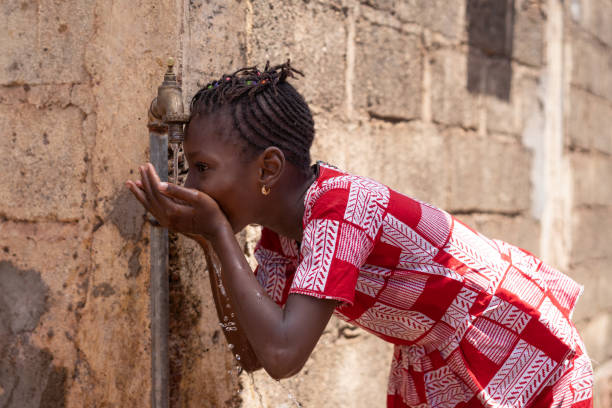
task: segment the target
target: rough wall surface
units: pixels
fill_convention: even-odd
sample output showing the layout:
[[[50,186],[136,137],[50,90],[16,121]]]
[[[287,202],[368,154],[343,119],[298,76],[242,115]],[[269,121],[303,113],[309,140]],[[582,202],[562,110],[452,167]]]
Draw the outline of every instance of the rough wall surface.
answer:
[[[165,58],[176,56],[187,100],[202,82],[247,65],[282,62],[288,58],[307,75],[294,83],[311,105],[318,131],[311,155],[355,173],[372,177],[402,192],[444,208],[488,236],[506,240],[538,254],[586,286],[574,316],[596,369],[596,407],[612,405],[612,302],[608,296],[612,205],[612,4],[606,0],[515,0],[492,2],[477,0],[286,1],[232,0],[73,2],[3,1],[0,12],[8,23],[0,26],[0,120],[3,181],[0,185],[0,407],[117,407],[150,405],[149,234],[139,205],[122,186],[148,156],[147,109],[163,76]],[[333,318],[303,371],[294,377],[277,383],[264,372],[238,374],[233,357],[218,326],[201,249],[181,235],[171,240],[171,407],[281,407],[384,406],[392,345]],[[258,229],[250,226],[237,236],[251,262]]]

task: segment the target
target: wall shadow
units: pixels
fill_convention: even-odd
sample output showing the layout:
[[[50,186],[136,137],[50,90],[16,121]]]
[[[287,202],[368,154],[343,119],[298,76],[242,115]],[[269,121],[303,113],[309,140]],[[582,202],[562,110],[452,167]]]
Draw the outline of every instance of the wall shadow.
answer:
[[[466,15],[468,35],[468,62],[467,77],[468,91],[472,93],[482,93],[494,96],[505,101],[509,101],[512,79],[512,67],[511,62],[513,50],[514,21],[515,15],[514,0],[467,0],[466,9]]]

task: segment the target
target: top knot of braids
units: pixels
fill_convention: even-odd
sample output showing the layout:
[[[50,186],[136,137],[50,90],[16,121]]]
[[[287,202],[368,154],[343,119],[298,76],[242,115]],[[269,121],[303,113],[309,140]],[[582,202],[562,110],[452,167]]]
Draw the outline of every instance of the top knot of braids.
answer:
[[[277,65],[271,67],[268,60],[262,72],[256,66],[241,68],[231,74],[225,74],[217,80],[211,81],[199,90],[190,101],[191,117],[201,114],[211,114],[224,106],[228,106],[234,126],[242,138],[255,150],[261,151],[270,146],[275,146],[281,149],[290,162],[302,169],[308,170],[310,163],[310,149],[314,136],[314,124],[310,110],[304,99],[287,80],[288,77],[295,77],[295,73],[304,76],[302,72],[292,67],[288,59],[286,63]]]

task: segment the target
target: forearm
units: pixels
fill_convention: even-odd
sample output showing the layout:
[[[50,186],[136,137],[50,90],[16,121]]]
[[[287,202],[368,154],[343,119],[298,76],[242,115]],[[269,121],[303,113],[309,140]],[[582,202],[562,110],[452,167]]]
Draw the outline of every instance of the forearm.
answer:
[[[236,316],[260,362],[269,374],[275,378],[281,378],[287,374],[288,370],[293,370],[289,333],[285,326],[284,311],[266,295],[251,269],[231,230],[227,229],[222,231],[210,242],[222,266],[222,277],[223,283],[235,311]]]

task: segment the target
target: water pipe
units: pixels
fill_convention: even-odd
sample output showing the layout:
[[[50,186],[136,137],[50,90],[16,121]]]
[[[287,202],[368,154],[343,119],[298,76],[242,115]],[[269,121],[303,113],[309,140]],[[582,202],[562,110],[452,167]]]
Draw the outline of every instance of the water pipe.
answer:
[[[151,403],[153,408],[169,408],[169,366],[168,349],[169,315],[169,283],[168,279],[169,247],[168,229],[161,227],[151,216],[150,251],[150,286],[152,355],[151,376]],[[174,60],[170,58],[163,82],[158,88],[158,96],[152,101],[148,114],[148,122],[150,146],[150,160],[162,181],[168,181],[168,149],[170,144],[173,154],[173,174],[172,181],[176,182],[178,177],[177,160],[178,149],[183,139],[183,126],[187,119],[184,111],[181,87],[173,71]]]

